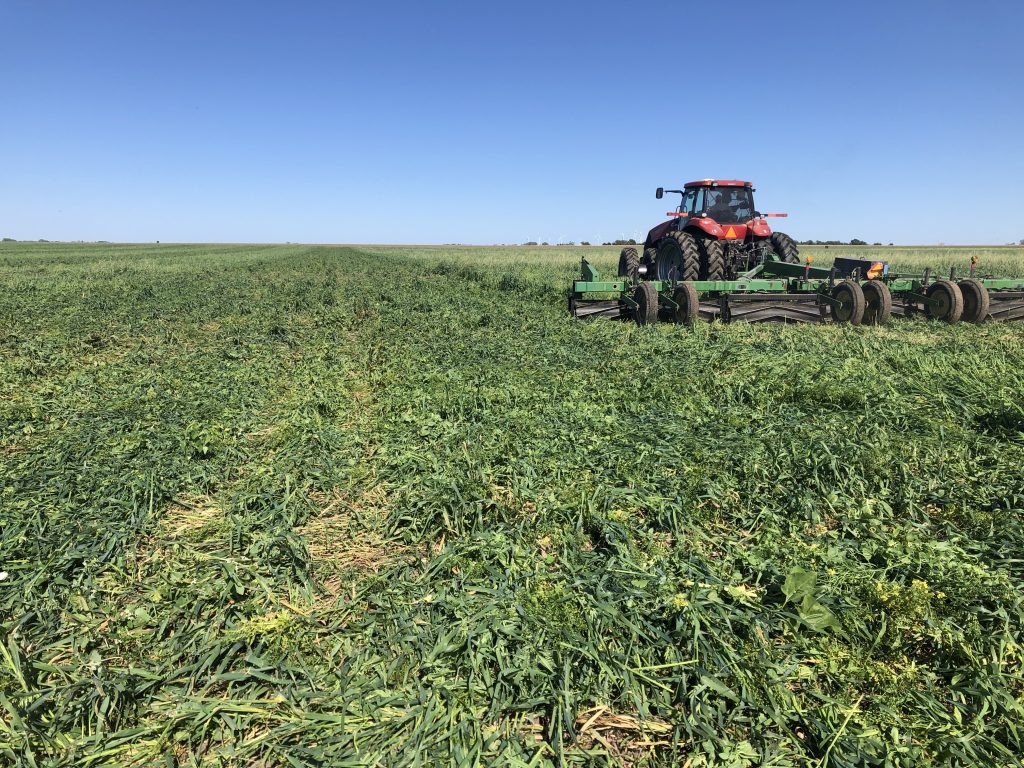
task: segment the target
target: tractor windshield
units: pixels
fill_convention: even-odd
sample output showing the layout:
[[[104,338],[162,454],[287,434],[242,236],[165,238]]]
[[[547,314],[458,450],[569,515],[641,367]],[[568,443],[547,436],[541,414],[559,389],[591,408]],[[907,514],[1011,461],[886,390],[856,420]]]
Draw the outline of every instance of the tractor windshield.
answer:
[[[752,190],[748,187],[716,187],[708,190],[708,203],[707,207],[708,215],[717,222],[723,224],[736,224],[745,223],[754,217],[754,212]]]

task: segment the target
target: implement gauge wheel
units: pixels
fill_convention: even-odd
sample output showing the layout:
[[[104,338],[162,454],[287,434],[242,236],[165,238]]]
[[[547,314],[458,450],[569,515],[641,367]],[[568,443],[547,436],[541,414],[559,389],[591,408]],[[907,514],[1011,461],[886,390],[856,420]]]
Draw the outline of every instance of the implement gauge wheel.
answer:
[[[961,318],[964,308],[964,298],[959,287],[951,281],[939,279],[935,281],[925,292],[930,301],[925,308],[926,315],[934,319],[943,320],[951,324],[958,322]]]
[[[959,281],[957,285],[961,292],[963,299],[963,312],[961,317],[962,321],[978,324],[985,323],[989,315],[990,305],[990,296],[988,290],[980,280],[970,278]]]
[[[677,306],[673,313],[673,321],[677,324],[691,326],[698,317],[699,309],[699,295],[692,282],[683,282],[678,285],[672,297]]]
[[[890,290],[885,283],[875,280],[871,280],[861,286],[865,297],[866,304],[863,319],[863,324],[880,326],[886,324],[890,318],[893,304]]]
[[[636,281],[639,275],[640,260],[637,249],[628,247],[621,250],[618,268],[618,276],[626,278],[632,282]]]
[[[835,285],[831,294],[832,298],[840,303],[832,306],[831,310],[834,321],[841,324],[860,325],[864,317],[866,306],[865,295],[860,285],[852,280],[844,280]]]
[[[633,301],[637,303],[637,308],[633,313],[634,321],[640,326],[657,323],[658,319],[658,311],[659,305],[658,294],[653,283],[644,281],[638,284],[633,291],[632,296]]]

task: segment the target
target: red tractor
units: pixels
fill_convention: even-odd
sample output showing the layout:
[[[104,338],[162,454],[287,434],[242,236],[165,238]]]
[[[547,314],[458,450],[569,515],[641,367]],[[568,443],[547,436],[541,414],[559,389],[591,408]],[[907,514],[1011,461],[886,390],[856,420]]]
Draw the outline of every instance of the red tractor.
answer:
[[[631,279],[682,281],[705,280],[732,280],[760,263],[776,260],[794,264],[799,262],[796,243],[785,233],[772,232],[765,218],[787,214],[761,214],[754,208],[752,183],[747,181],[706,179],[685,184],[683,190],[656,189],[656,198],[661,199],[665,192],[681,194],[682,199],[675,212],[667,214],[671,219],[650,230],[645,241],[642,258],[634,248],[622,249],[619,265],[619,276]]]

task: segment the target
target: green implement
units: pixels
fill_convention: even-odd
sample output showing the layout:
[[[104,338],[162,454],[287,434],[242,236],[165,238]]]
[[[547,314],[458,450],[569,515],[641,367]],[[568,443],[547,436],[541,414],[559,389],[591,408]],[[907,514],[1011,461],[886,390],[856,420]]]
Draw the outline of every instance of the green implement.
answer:
[[[934,278],[928,270],[921,274],[890,273],[887,263],[837,257],[831,269],[797,264],[770,257],[733,279],[693,280],[651,279],[642,265],[615,279],[603,279],[598,270],[583,258],[580,279],[575,281],[569,294],[569,312],[576,317],[628,317],[643,325],[661,320],[689,325],[699,318],[707,320],[758,322],[826,322],[883,325],[893,316],[919,315],[951,323],[962,321],[980,324],[992,320],[1024,320],[1024,280],[975,275],[973,265],[968,277],[960,280],[952,269],[948,278]]]

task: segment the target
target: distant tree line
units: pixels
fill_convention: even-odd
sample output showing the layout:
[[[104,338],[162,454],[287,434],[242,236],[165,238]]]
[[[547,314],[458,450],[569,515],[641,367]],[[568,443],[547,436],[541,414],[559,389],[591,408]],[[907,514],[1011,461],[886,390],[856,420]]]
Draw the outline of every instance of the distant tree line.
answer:
[[[522,244],[524,246],[547,246],[552,245],[546,241],[538,243],[537,241],[527,241]],[[553,244],[557,247],[564,246],[576,246],[576,241],[569,241],[564,243],[559,243]],[[592,244],[587,241],[580,241],[579,245],[584,246],[589,246]]]
[[[858,246],[866,246],[870,243],[857,238],[853,238],[848,242],[836,240],[810,240],[796,241],[802,245],[818,245],[827,246],[836,245],[841,246],[845,245]],[[871,244],[874,246],[882,246],[882,242],[876,242]],[[888,244],[892,246],[893,242]]]

